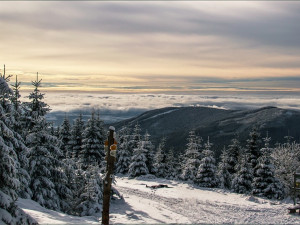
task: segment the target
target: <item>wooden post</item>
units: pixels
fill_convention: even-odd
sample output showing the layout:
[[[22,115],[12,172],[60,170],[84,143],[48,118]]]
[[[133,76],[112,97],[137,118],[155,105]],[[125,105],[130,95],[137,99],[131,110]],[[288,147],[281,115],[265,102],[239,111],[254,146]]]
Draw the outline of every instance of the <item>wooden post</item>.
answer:
[[[110,146],[114,144],[114,134],[115,128],[111,126],[110,128],[109,126],[108,146],[106,154],[107,163],[106,168],[106,174],[104,178],[103,185],[103,201],[102,220],[102,224],[105,225],[109,225],[109,210],[110,200],[111,186],[113,175],[114,166],[115,158],[110,155]]]

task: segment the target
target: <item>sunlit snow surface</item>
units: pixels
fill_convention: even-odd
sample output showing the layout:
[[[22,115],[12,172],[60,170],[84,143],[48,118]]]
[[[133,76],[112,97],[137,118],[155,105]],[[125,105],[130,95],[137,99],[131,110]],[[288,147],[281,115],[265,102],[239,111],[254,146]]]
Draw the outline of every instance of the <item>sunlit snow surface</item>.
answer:
[[[181,182],[147,177],[136,179],[129,179],[126,177],[117,177],[115,186],[122,195],[124,199],[113,200],[110,209],[110,220],[111,224],[152,224],[179,223],[184,224],[207,223],[222,224],[226,223],[251,224],[300,224],[300,215],[296,214],[293,215],[289,214],[287,208],[292,205],[292,201],[272,201],[251,196],[235,194],[221,189],[214,189],[200,188],[193,185]],[[93,217],[77,217],[67,215],[43,208],[33,201],[20,199],[18,205],[34,218],[41,224],[95,224],[102,220],[100,215]],[[146,187],[147,186],[156,184],[166,184],[171,188],[162,188],[154,190]]]

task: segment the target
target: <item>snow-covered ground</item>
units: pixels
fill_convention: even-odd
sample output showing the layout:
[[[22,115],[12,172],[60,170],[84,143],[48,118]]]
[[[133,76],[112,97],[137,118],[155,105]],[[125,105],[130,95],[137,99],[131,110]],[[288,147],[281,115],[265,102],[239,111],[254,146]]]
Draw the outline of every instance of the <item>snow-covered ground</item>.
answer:
[[[264,224],[300,224],[300,215],[296,214],[288,214],[287,208],[293,205],[291,202],[283,201],[272,201],[265,199],[245,195],[241,195],[218,189],[214,189],[200,188],[193,185],[177,181],[173,181],[148,177],[133,179],[129,179],[126,177],[117,177],[115,186],[122,195],[123,199],[112,200],[110,211],[110,220],[111,224],[150,224],[179,223],[183,224],[200,223],[214,223],[219,224],[223,223]],[[67,215],[43,208],[33,201],[20,199],[18,205],[34,218],[41,224],[95,224],[102,220],[100,217],[79,217]],[[158,184],[167,184],[169,188],[152,189],[146,186],[156,185]]]

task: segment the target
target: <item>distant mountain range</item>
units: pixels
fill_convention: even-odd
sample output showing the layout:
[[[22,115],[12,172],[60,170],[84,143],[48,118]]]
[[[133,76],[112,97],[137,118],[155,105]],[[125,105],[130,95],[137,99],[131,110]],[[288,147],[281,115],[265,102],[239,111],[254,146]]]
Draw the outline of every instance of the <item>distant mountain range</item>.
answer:
[[[224,146],[228,145],[231,139],[237,136],[243,146],[246,146],[246,141],[252,128],[256,126],[261,134],[261,138],[265,137],[267,133],[272,138],[271,145],[273,145],[277,142],[285,142],[284,136],[293,136],[295,141],[299,142],[300,138],[300,111],[283,109],[272,107],[268,107],[252,110],[226,110],[213,108],[199,107],[169,107],[167,108],[157,109],[145,112],[138,116],[111,124],[118,130],[123,126],[127,126],[132,128],[138,123],[141,127],[143,134],[146,130],[151,134],[152,142],[156,145],[162,137],[167,137],[167,144],[169,148],[173,147],[175,151],[184,151],[187,142],[186,140],[190,131],[193,130],[206,141],[208,136],[213,144],[213,148],[218,156]]]

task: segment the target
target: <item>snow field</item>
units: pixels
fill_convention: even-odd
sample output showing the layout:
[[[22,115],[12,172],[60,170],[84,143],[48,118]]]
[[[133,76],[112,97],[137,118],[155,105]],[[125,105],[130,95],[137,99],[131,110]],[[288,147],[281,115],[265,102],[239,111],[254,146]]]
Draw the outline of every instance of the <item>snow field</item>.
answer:
[[[296,215],[289,215],[287,209],[292,203],[288,203],[264,199],[251,196],[237,194],[219,189],[200,188],[190,184],[162,179],[129,179],[126,177],[118,177],[116,187],[123,195],[125,202],[132,211],[136,217],[131,216],[130,220],[123,223],[180,223],[184,224],[197,223],[219,223],[267,224],[291,224],[300,223],[300,216]],[[162,188],[154,190],[146,187],[146,183],[148,186],[160,184],[167,184],[170,188]],[[116,211],[111,221],[118,224],[118,212]],[[145,211],[148,215],[145,219]]]
[[[110,208],[110,224],[164,224],[169,223],[192,224],[198,223],[219,224],[300,224],[300,216],[297,214],[288,214],[287,208],[293,205],[291,201],[277,201],[232,193],[221,189],[200,188],[191,184],[163,179],[153,178],[153,176],[146,176],[135,179],[128,179],[128,177],[117,176],[115,187],[122,194],[123,199],[112,200]],[[85,217],[80,217],[72,216],[43,208],[37,203],[31,200],[20,199],[17,204],[41,224],[98,224],[101,220],[101,215]],[[152,189],[145,187],[159,184],[167,184],[169,188]]]

